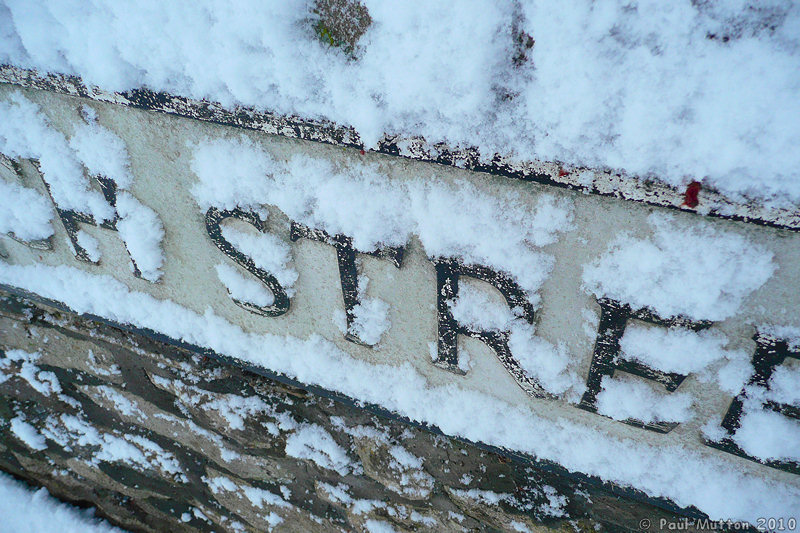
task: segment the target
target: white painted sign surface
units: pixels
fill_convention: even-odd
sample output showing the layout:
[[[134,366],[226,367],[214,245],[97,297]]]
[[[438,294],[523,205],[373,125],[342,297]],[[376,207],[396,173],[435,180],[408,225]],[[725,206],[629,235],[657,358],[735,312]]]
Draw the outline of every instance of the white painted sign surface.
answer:
[[[798,330],[800,326],[800,233],[697,215],[449,167],[238,129],[46,92],[0,85],[0,101],[5,103],[3,183],[30,188],[53,207],[49,240],[24,239],[24,208],[0,198],[8,230],[19,238],[1,238],[0,282],[66,303],[73,309],[159,332],[436,426],[446,433],[519,451],[704,511],[714,518],[755,520],[761,516],[793,516],[800,507],[800,452]],[[31,102],[83,168],[92,193],[58,198],[58,189],[78,190],[82,185],[65,181],[68,171],[44,162],[64,160],[51,139],[27,133],[31,123],[8,127]],[[111,215],[105,228],[93,223],[104,208],[91,204],[103,195],[97,167],[110,179],[119,153],[129,157],[130,184],[104,185]],[[117,144],[102,145],[100,130],[118,138]],[[28,156],[7,140],[25,138]],[[79,229],[73,246],[68,230],[71,222]]]

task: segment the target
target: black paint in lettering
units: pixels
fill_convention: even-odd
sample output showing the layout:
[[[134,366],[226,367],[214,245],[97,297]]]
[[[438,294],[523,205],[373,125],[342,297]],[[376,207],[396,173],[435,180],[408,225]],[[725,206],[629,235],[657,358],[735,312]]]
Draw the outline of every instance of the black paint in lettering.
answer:
[[[459,277],[464,275],[489,283],[500,291],[511,308],[518,307],[522,309],[522,318],[532,325],[534,320],[534,310],[524,290],[510,277],[484,266],[476,265],[466,265],[454,258],[433,258],[437,276],[437,294],[438,328],[437,357],[434,362],[437,366],[458,374],[465,374],[458,366],[458,335],[462,334],[481,340],[495,352],[501,363],[524,391],[534,398],[552,398],[553,395],[544,390],[538,382],[524,371],[513,357],[508,346],[510,331],[477,331],[457,322],[453,316],[449,305],[458,297]]]
[[[205,218],[206,230],[213,243],[227,256],[255,276],[272,292],[274,299],[273,304],[269,306],[260,306],[231,297],[236,304],[245,309],[259,315],[273,317],[282,315],[289,311],[290,302],[285,290],[273,275],[257,266],[251,258],[235,248],[230,242],[223,237],[221,229],[221,224],[225,219],[232,218],[248,223],[262,233],[266,233],[266,227],[263,221],[255,213],[239,209],[229,210],[220,210],[212,206],[207,212]]]
[[[687,376],[685,375],[657,370],[638,362],[622,359],[620,343],[629,320],[634,319],[665,327],[682,327],[697,331],[708,328],[712,323],[705,321],[692,321],[679,317],[664,319],[647,309],[633,310],[629,305],[607,298],[602,298],[597,300],[602,310],[585,392],[578,407],[591,412],[597,412],[597,397],[601,390],[603,377],[613,377],[614,373],[618,370],[660,383],[669,392],[674,392]],[[679,424],[672,422],[658,422],[646,423],[629,418],[625,423],[657,432],[667,433]]]
[[[335,248],[346,317],[346,331],[345,338],[352,342],[367,346],[369,345],[359,338],[352,327],[355,320],[355,308],[359,303],[358,272],[356,262],[356,253],[364,253],[370,256],[391,261],[397,268],[401,267],[404,251],[403,247],[383,247],[371,252],[361,252],[355,249],[351,238],[341,234],[331,235],[323,230],[310,228],[292,221],[290,235],[290,240],[295,241],[304,238],[328,244]]]
[[[757,332],[753,338],[756,344],[756,348],[752,358],[753,374],[745,388],[733,399],[723,420],[721,425],[729,435],[719,441],[705,441],[708,445],[775,468],[796,474],[800,474],[800,464],[796,461],[763,460],[749,455],[736,444],[732,438],[740,427],[744,404],[748,397],[747,388],[756,387],[766,391],[770,389],[770,380],[775,370],[789,358],[800,359],[800,352],[791,350],[786,340],[776,338],[770,335]],[[762,409],[774,411],[782,415],[800,421],[800,410],[797,406],[771,401],[766,401],[761,405]],[[800,441],[796,444],[800,449]]]
[[[61,209],[52,197],[50,187],[41,171],[38,161],[32,160],[50,196],[57,214],[66,232],[77,259],[94,264],[99,264],[99,261],[93,261],[86,250],[78,243],[79,223],[86,224],[118,232],[117,225],[120,218],[116,210],[116,194],[117,188],[116,184],[112,179],[99,175],[92,176],[99,185],[105,199],[114,211],[114,217],[110,220],[106,220],[98,224],[92,215],[73,210]],[[142,274],[126,245],[126,250],[132,265],[134,276],[141,278]]]

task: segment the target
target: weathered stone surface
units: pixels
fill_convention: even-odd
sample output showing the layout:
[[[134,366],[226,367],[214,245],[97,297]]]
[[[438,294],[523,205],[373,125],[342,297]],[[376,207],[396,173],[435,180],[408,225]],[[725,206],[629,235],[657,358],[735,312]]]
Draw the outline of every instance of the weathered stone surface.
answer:
[[[136,531],[264,531],[364,531],[384,524],[400,531],[481,531],[636,530],[640,519],[676,518],[660,509],[618,497],[580,480],[547,472],[517,460],[325,398],[153,340],[0,291],[0,468],[36,484],[44,485],[57,496],[76,503],[95,506],[113,522]]]

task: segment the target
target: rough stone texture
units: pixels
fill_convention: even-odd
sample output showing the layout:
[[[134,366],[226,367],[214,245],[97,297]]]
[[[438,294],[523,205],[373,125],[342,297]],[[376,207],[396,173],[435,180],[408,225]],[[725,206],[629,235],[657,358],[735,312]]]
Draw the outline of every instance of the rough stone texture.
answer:
[[[679,521],[677,516],[650,505],[619,497],[593,483],[546,471],[528,463],[307,392],[189,351],[0,290],[0,468],[33,483],[45,486],[56,496],[75,503],[95,506],[112,522],[135,531],[377,531],[382,524],[400,531],[636,531],[641,519]],[[24,427],[33,430],[45,439],[25,437]]]

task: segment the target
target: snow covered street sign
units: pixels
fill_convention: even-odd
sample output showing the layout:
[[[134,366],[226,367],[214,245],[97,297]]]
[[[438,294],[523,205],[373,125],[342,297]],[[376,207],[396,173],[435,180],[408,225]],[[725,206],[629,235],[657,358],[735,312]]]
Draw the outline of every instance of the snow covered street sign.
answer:
[[[3,67],[0,92],[0,284],[180,346],[467,440],[558,465],[568,471],[668,500],[681,509],[693,506],[713,519],[757,521],[763,517],[794,517],[800,504],[800,218],[793,209],[761,206],[704,189],[680,190],[603,171],[564,168],[557,163],[515,162],[407,139],[386,139],[377,151],[362,151],[344,128],[244,109],[233,113],[203,102],[143,91],[117,94],[84,87],[78,80]]]

